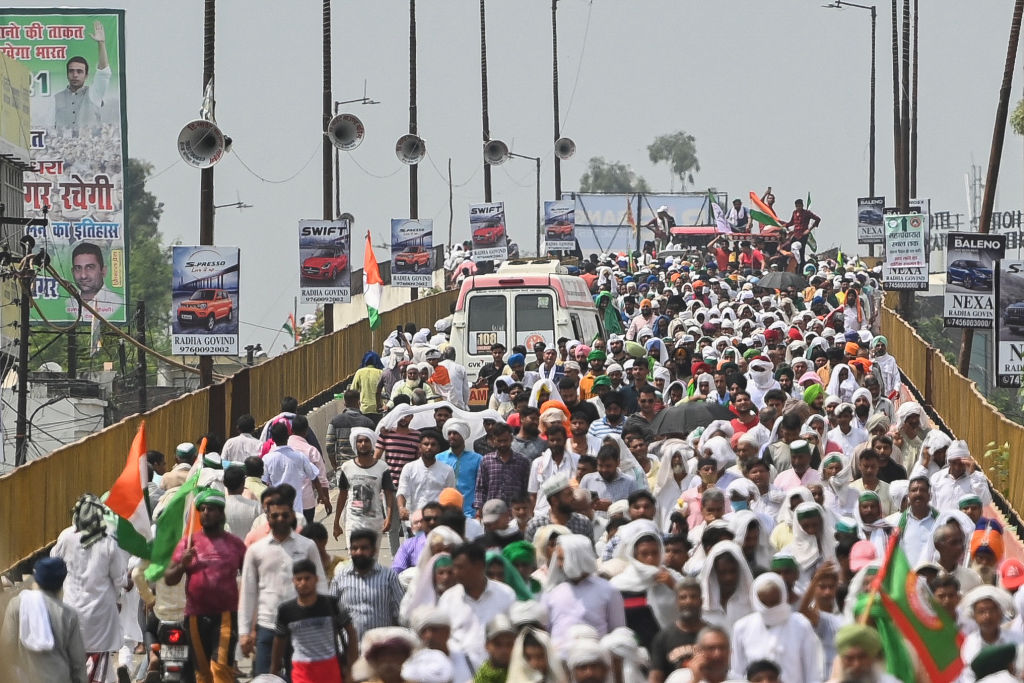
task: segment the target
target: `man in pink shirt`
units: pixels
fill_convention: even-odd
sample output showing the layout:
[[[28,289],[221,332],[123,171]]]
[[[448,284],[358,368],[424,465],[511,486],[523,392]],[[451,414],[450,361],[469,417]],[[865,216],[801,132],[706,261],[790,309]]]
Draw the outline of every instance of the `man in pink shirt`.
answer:
[[[309,429],[307,417],[297,414],[292,420],[292,433],[288,439],[287,445],[291,448],[306,456],[318,471],[318,479],[323,491],[327,491],[329,486],[326,476],[326,467],[320,450],[309,443],[307,439]],[[301,494],[303,513],[307,523],[313,523],[315,510],[317,502],[317,493],[312,485],[312,481],[307,479],[303,483]],[[325,501],[325,508],[328,515],[332,512],[332,507],[328,497]]]
[[[809,443],[801,438],[790,443],[791,459],[791,468],[779,473],[774,483],[776,487],[784,491],[788,491],[799,486],[809,486],[821,481],[818,471],[810,467],[811,454]]]

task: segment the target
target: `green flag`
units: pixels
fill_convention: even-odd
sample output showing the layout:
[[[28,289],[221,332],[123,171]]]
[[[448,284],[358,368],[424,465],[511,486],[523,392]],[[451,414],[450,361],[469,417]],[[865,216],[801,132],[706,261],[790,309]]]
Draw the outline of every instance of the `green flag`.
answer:
[[[935,601],[926,585],[918,581],[917,574],[910,565],[902,547],[890,539],[894,547],[891,551],[891,560],[882,582],[880,597],[885,610],[901,636],[914,649],[927,675],[927,679],[935,683],[950,683],[957,679],[963,667],[959,651],[964,637],[960,634],[956,621]],[[895,540],[899,535],[898,531],[892,535]]]
[[[805,207],[807,209],[809,209],[811,205],[811,193],[808,191]]]
[[[156,530],[150,555],[150,564],[145,571],[145,578],[149,581],[155,581],[162,578],[170,564],[174,549],[182,538],[185,530],[186,515],[192,499],[192,495],[197,487],[201,468],[197,468],[196,472],[175,493],[162,511],[156,522]]]

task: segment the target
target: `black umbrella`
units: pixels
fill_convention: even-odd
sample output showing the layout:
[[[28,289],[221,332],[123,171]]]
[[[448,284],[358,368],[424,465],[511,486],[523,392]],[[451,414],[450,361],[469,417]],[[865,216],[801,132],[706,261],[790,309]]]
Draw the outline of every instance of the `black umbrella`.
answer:
[[[726,406],[722,406],[715,403],[710,404],[703,402],[690,402],[662,410],[655,418],[651,427],[657,436],[675,434],[687,435],[695,428],[708,425],[715,420],[722,419],[729,420],[735,417]]]
[[[808,287],[807,279],[797,273],[773,271],[761,277],[755,286],[768,289],[773,289],[784,290],[790,287],[801,289]]]

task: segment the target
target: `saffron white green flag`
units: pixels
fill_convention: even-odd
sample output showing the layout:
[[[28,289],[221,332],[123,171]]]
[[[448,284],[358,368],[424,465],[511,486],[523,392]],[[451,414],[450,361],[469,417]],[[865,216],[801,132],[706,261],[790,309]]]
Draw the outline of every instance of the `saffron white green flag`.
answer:
[[[371,331],[379,328],[381,323],[379,312],[383,288],[383,282],[377,261],[374,254],[370,233],[367,231],[363,273],[363,288],[368,317]]]

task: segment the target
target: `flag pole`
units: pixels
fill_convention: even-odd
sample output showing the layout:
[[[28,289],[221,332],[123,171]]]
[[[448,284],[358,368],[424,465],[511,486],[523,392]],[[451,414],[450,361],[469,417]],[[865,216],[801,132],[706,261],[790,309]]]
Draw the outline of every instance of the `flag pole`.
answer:
[[[866,625],[869,618],[871,609],[881,589],[881,586],[888,571],[895,549],[898,544],[901,527],[896,527],[889,540],[882,566],[873,579],[865,608],[858,619],[858,624],[862,625]]]
[[[186,550],[192,548],[193,532],[192,516],[195,512],[194,507],[194,494],[188,505],[188,510],[186,520],[186,526],[188,529],[188,536],[186,546]],[[205,454],[207,446],[207,437],[202,438],[198,451],[197,458],[202,459]],[[200,469],[202,466],[201,461],[200,463]]]

